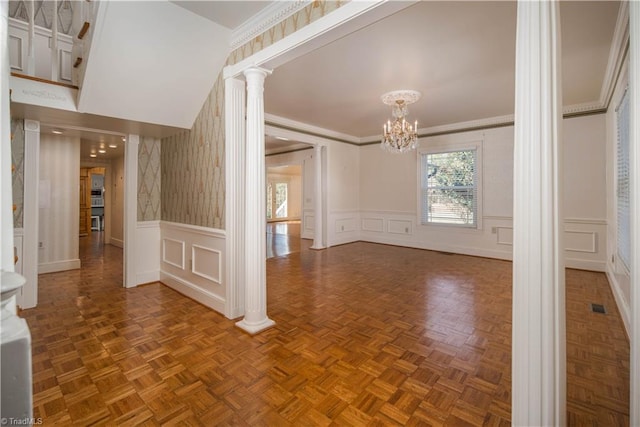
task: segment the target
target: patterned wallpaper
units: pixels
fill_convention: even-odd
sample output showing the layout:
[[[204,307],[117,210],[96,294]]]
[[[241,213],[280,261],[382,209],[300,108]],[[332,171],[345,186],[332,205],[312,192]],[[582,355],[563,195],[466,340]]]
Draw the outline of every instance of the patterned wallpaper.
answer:
[[[16,209],[13,213],[14,228],[23,228],[23,211],[24,189],[24,154],[25,144],[24,119],[11,119],[11,148],[12,164],[15,169],[12,174],[12,190],[13,204],[16,205]]]
[[[138,149],[138,194],[137,221],[149,221],[160,220],[161,214],[160,210],[161,184],[161,142],[159,138],[141,137]]]
[[[224,130],[224,81],[220,73],[192,128],[171,137],[162,139],[161,160],[161,216],[162,220],[213,228],[223,229],[225,225]],[[314,1],[304,8],[261,34],[232,52],[227,59],[226,65],[232,65],[278,41],[342,6],[347,1]]]
[[[224,228],[225,196],[224,165],[224,82],[220,74],[201,110],[192,129],[162,140],[161,172],[162,178],[162,220],[220,229]]]

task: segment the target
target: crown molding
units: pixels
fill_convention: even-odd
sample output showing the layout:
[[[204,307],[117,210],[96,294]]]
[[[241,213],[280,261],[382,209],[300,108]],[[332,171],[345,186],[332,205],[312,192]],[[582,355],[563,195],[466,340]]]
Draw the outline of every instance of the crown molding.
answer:
[[[231,34],[231,50],[233,51],[274,26],[301,10],[313,2],[310,0],[293,0],[291,1],[276,1],[266,7],[233,30]]]
[[[614,91],[629,48],[629,6],[628,2],[624,1],[620,3],[619,11],[609,54],[607,66],[604,77],[599,100],[602,108],[608,109]]]
[[[265,123],[272,126],[283,129],[306,134],[308,135],[317,136],[351,144],[358,144],[362,142],[362,139],[351,135],[342,133],[301,122],[267,113],[265,113]]]

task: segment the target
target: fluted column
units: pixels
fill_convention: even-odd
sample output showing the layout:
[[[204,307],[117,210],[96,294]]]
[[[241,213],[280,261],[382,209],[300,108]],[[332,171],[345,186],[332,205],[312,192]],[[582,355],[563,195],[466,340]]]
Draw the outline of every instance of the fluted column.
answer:
[[[250,333],[254,334],[272,326],[276,323],[267,317],[266,309],[266,194],[264,132],[264,79],[271,72],[261,68],[253,67],[244,71],[247,85],[246,136],[246,163],[245,244],[245,315],[243,320],[235,325]]]
[[[246,94],[245,81],[228,77],[225,81],[225,144],[226,210],[225,214],[226,228],[227,267],[226,271],[227,283],[226,290],[225,315],[229,318],[236,318],[244,314],[245,296],[244,288],[245,284],[244,275],[245,237],[245,169],[246,165],[245,146],[245,132],[246,128],[245,119]]]
[[[514,172],[513,319],[512,360],[512,424],[519,426],[546,425],[566,425],[565,299],[562,198],[562,164],[560,44],[560,26],[559,3],[548,1],[518,1],[517,13]]]
[[[323,209],[322,178],[322,145],[315,145],[314,148],[314,240],[311,249],[324,249],[323,234],[323,214],[322,216]]]

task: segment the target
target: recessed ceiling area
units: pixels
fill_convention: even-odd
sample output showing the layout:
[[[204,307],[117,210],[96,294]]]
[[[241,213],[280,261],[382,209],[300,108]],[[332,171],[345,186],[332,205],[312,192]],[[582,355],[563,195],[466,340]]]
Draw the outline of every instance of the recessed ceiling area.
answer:
[[[95,131],[84,129],[64,128],[46,124],[41,124],[40,133],[44,134],[59,135],[74,138],[79,138],[81,142],[80,147],[80,162],[109,162],[114,159],[124,156],[125,135],[116,133]]]
[[[360,138],[365,138],[381,134],[383,124],[390,116],[391,111],[379,98],[384,92],[408,88],[422,92],[422,99],[409,107],[409,121],[417,120],[421,129],[429,127],[514,114],[516,9],[516,2],[452,2],[424,1],[416,4],[279,67],[265,81],[265,109],[267,113]],[[563,96],[565,106],[599,101],[619,7],[619,2],[590,2],[570,1],[561,3]]]
[[[215,1],[169,1],[175,4],[194,13],[221,25],[229,29],[233,29],[237,27],[253,16],[261,11],[272,3],[271,1],[253,1],[243,0],[223,1],[217,0]]]

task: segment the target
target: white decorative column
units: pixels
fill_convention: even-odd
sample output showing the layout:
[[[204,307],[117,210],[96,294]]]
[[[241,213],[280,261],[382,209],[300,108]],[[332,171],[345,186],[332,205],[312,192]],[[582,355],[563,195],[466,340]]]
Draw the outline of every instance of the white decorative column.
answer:
[[[245,246],[244,242],[245,212],[245,166],[246,162],[245,151],[245,81],[228,77],[225,81],[225,149],[226,209],[225,215],[226,223],[226,292],[225,315],[231,319],[244,315],[245,293],[244,266]]]
[[[640,5],[632,0],[629,4],[630,22],[630,57],[629,80],[630,102],[630,170],[631,220],[631,284],[630,288],[631,304],[630,349],[630,425],[635,426],[640,425],[640,196],[640,121],[638,120],[640,96]]]
[[[512,359],[512,424],[518,426],[549,425],[566,425],[566,366],[564,253],[562,241],[563,230],[562,197],[562,139],[561,126],[562,116],[560,60],[560,28],[559,3],[547,1],[519,1],[517,9],[514,174],[513,314]]]
[[[264,133],[264,98],[263,94],[264,78],[271,72],[261,68],[253,67],[244,71],[247,85],[246,156],[245,249],[245,314],[244,319],[235,325],[252,334],[257,333],[276,324],[266,316],[266,193]]]
[[[14,272],[13,243],[13,214],[12,209],[13,201],[12,197],[11,146],[10,117],[9,84],[10,69],[9,62],[8,33],[8,2],[0,2],[0,90],[3,95],[0,99],[0,183],[0,271]]]
[[[322,199],[323,201],[322,190],[322,146],[318,144],[314,146],[314,228],[314,240],[311,249],[322,249],[325,247],[323,241],[323,218],[322,214],[323,210]]]
[[[37,306],[38,284],[38,275],[39,207],[40,133],[40,122],[32,120],[24,120],[25,141],[24,162],[24,178],[23,225],[24,232],[23,241],[23,275],[26,279],[26,283],[22,290],[22,296],[17,299],[22,308],[31,308]]]
[[[125,146],[124,203],[124,286],[128,288],[137,286],[137,274],[136,267],[137,247],[136,242],[137,220],[138,182],[138,163],[139,135],[129,134],[126,138]]]

